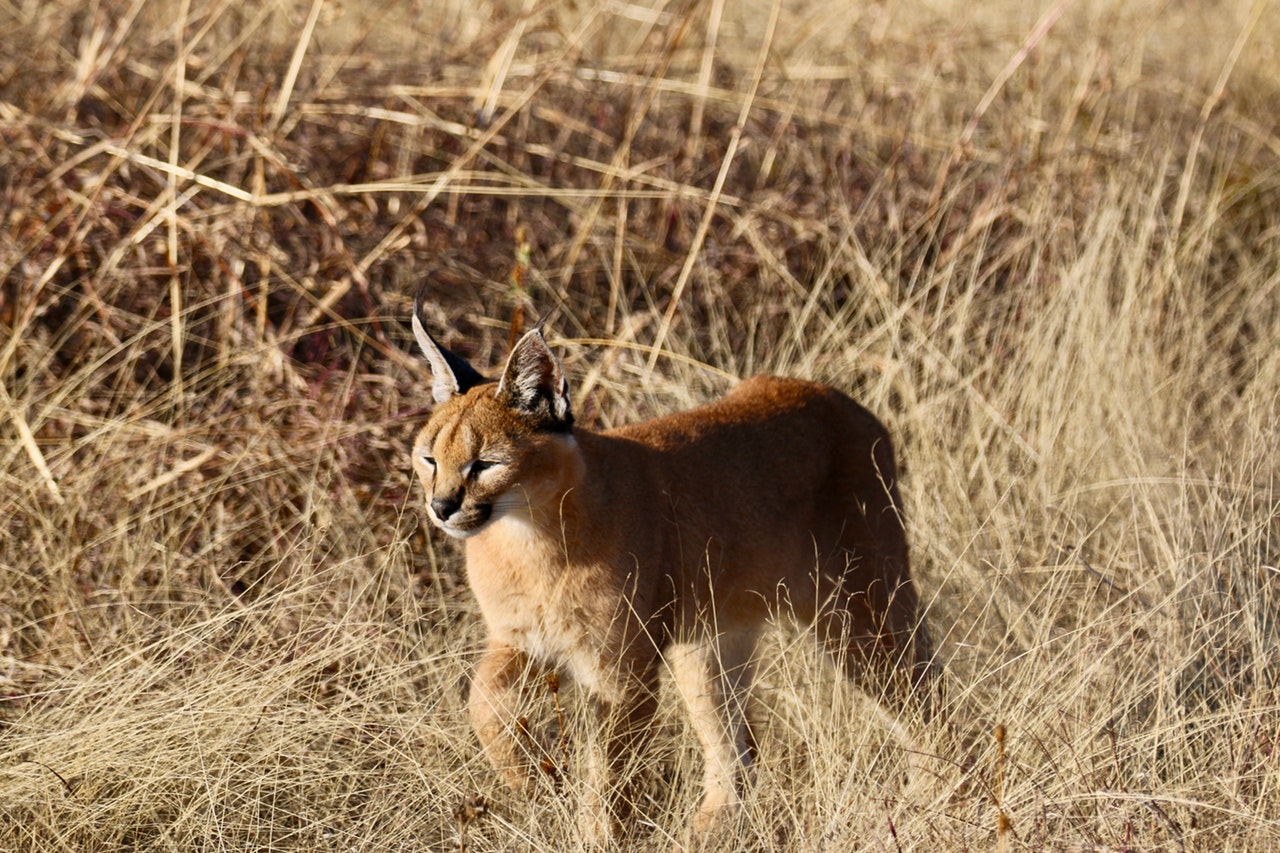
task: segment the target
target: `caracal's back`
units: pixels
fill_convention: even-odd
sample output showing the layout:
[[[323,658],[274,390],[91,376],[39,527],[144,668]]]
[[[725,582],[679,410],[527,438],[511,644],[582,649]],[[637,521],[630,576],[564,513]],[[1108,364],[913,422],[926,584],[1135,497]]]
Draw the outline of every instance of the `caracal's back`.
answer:
[[[906,543],[896,485],[897,477],[891,441],[883,425],[863,407],[829,386],[779,377],[756,377],[740,383],[725,398],[695,409],[608,431],[605,435],[635,442],[651,449],[640,463],[650,467],[649,505],[619,509],[651,515],[676,553],[667,555],[692,601],[704,613],[714,600],[720,627],[756,625],[782,603],[801,621],[812,622],[820,607],[857,622],[850,641],[907,648],[917,625],[915,593],[909,581]],[[839,600],[837,586],[863,601]],[[887,609],[901,611],[896,618],[885,619]]]

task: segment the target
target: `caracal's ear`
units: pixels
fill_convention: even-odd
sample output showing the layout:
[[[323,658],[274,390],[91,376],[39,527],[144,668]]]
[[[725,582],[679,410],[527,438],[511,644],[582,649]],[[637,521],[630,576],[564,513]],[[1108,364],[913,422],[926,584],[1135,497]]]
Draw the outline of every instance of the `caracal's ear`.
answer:
[[[562,367],[547,345],[539,325],[522,337],[511,352],[498,387],[497,398],[516,410],[532,416],[549,428],[567,431],[573,423],[568,386]]]
[[[433,380],[432,385],[433,398],[438,405],[456,395],[463,394],[473,387],[488,381],[463,359],[441,346],[430,334],[421,320],[422,301],[420,295],[415,301],[412,324],[416,339],[431,367]]]

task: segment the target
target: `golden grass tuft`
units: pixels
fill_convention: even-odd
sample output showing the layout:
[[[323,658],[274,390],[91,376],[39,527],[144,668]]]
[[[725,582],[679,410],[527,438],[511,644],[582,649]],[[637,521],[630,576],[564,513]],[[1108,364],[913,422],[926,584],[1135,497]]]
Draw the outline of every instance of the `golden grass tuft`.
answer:
[[[464,688],[482,633],[453,549],[426,532],[405,458],[410,434],[427,412],[427,384],[404,322],[419,286],[448,342],[486,366],[503,357],[511,323],[545,317],[570,371],[582,422],[603,427],[700,402],[748,374],[776,370],[848,388],[888,421],[899,442],[915,567],[946,668],[940,714],[906,745],[800,636],[780,631],[761,665],[757,768],[736,850],[1273,850],[1280,842],[1280,124],[1280,17],[1269,0],[1214,4],[780,0],[774,3],[290,3],[18,0],[0,14],[0,716],[0,850],[573,850],[581,785],[573,764],[590,733],[570,684],[538,691],[530,719],[552,723],[566,770],[526,800],[502,792],[466,729]],[[665,848],[687,822],[696,794],[696,749],[669,695],[660,738],[638,765],[649,779],[634,850]]]

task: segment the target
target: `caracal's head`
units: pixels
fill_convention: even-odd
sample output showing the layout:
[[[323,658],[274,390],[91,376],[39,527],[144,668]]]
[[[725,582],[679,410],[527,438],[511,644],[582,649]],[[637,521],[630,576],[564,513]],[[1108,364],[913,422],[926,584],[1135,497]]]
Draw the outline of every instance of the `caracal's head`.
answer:
[[[424,486],[431,521],[452,537],[467,538],[510,516],[530,520],[553,506],[564,493],[565,481],[576,455],[568,387],[561,367],[537,327],[523,336],[514,348],[498,382],[484,378],[464,360],[441,346],[425,329],[418,304],[412,320],[415,335],[432,369],[435,410],[415,441],[412,463]]]

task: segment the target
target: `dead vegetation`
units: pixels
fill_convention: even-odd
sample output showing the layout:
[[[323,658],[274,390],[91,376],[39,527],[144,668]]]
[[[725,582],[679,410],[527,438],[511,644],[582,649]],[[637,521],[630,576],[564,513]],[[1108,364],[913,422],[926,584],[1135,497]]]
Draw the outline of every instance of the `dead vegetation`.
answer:
[[[1280,695],[1277,691],[1280,413],[1280,16],[1267,0],[1229,4],[955,3],[455,3],[15,0],[0,16],[0,688],[0,848],[8,850],[574,850],[575,775],[527,803],[505,796],[477,754],[461,706],[479,630],[454,551],[424,533],[404,452],[426,405],[426,384],[405,325],[414,291],[425,286],[439,330],[480,365],[503,356],[513,315],[544,316],[565,355],[584,422],[603,426],[687,405],[724,389],[732,377],[777,370],[853,389],[899,436],[916,567],[948,668],[945,716],[926,731],[925,777],[902,787],[903,750],[825,664],[782,633],[762,672],[760,762],[740,849],[1272,850],[1280,840]],[[676,714],[648,767],[653,783],[636,849],[665,848],[694,803],[694,752]]]

